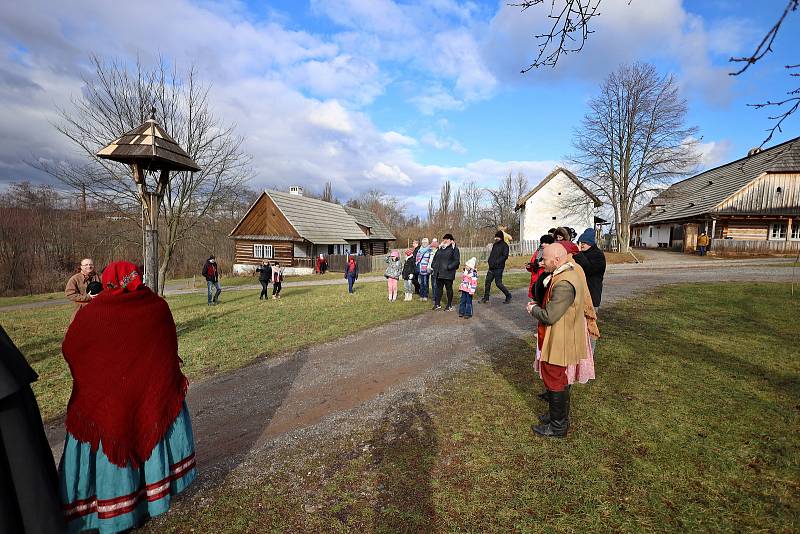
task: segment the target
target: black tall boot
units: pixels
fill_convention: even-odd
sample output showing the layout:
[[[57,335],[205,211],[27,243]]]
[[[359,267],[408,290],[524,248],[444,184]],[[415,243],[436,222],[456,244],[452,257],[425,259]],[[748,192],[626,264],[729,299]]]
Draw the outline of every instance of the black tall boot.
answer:
[[[550,395],[550,411],[549,409],[550,420],[548,423],[536,426],[533,429],[536,434],[547,437],[565,437],[569,426],[569,389],[559,392],[552,391]]]
[[[569,421],[570,403],[570,398],[569,391],[572,385],[567,385],[565,389],[567,390],[568,396],[567,394],[566,407],[567,418]],[[548,413],[539,416],[539,420],[541,424],[546,424],[550,422],[550,414],[548,410]],[[545,393],[549,394],[549,390]]]

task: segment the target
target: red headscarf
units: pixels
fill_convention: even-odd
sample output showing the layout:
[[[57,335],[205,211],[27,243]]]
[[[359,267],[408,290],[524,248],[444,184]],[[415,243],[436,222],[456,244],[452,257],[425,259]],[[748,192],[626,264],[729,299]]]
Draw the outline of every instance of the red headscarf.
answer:
[[[163,437],[181,410],[189,382],[181,372],[175,324],[167,302],[144,285],[134,265],[127,262],[114,262],[103,271],[103,284],[110,288],[101,293],[79,311],[69,328],[62,344],[62,351],[73,377],[73,388],[67,411],[66,430],[80,441],[89,443],[95,452],[101,443],[110,462],[121,467],[140,465],[149,458],[153,448]]]
[[[144,287],[141,277],[135,265],[129,262],[123,261],[117,261],[109,264],[104,270],[102,276],[102,282],[104,287],[111,293],[118,295],[127,292],[132,292]]]
[[[565,240],[556,241],[556,244],[560,245],[566,250],[568,254],[576,254],[580,252],[580,250],[576,244],[571,241]]]

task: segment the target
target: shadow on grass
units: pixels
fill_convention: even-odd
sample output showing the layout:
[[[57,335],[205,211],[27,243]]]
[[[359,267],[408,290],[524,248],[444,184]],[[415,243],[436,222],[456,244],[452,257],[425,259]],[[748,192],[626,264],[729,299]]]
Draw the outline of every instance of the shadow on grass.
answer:
[[[431,471],[437,457],[437,442],[433,422],[418,394],[406,393],[383,413],[382,419],[370,442],[372,449],[372,462],[378,472],[378,498],[374,505],[373,528],[375,532],[435,532],[436,521],[435,508],[432,500]]]

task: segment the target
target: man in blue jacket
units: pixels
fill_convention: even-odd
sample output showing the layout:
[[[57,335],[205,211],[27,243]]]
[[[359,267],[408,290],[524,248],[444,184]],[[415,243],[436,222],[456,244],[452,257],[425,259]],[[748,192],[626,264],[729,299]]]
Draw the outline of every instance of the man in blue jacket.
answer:
[[[511,294],[502,282],[503,273],[506,261],[509,255],[509,246],[505,241],[503,231],[497,231],[494,238],[494,243],[488,258],[488,271],[486,276],[484,296],[482,302],[488,304],[492,282],[494,281],[505,297],[504,303],[508,304],[512,298]]]

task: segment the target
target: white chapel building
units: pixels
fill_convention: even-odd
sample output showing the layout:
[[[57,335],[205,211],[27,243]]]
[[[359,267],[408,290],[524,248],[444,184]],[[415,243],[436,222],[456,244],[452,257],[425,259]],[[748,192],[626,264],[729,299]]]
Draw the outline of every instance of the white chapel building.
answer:
[[[552,227],[572,227],[579,234],[587,228],[596,228],[598,210],[603,203],[590,190],[586,188],[572,172],[562,167],[557,167],[529,192],[520,198],[515,208],[520,222],[520,240],[537,240]]]

